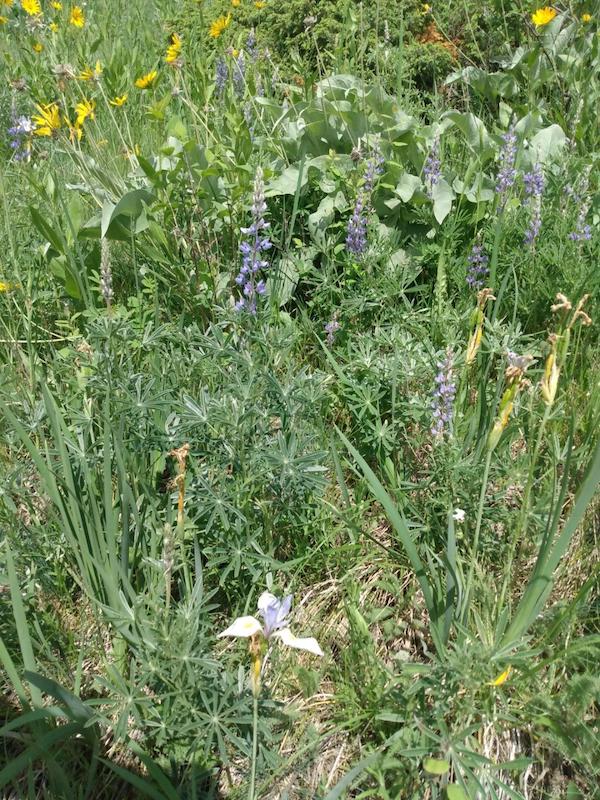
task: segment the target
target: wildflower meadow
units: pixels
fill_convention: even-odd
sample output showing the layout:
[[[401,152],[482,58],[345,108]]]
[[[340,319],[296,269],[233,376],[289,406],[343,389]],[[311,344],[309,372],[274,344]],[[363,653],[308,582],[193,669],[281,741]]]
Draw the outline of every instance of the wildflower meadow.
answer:
[[[0,0],[0,797],[9,800],[340,800],[576,800],[600,798],[600,443],[600,186],[600,1],[566,0],[543,6],[524,0],[373,0]]]

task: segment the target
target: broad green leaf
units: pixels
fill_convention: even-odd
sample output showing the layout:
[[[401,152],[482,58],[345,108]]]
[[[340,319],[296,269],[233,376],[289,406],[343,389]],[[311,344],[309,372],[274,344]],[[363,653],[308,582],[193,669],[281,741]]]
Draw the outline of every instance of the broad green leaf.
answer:
[[[530,145],[530,149],[535,155],[533,160],[542,163],[546,163],[556,158],[560,153],[568,140],[561,126],[554,124],[541,130],[532,138]]]
[[[441,224],[451,211],[454,192],[444,178],[440,178],[435,185],[432,192],[433,204],[433,212],[438,224]]]
[[[402,201],[406,203],[410,201],[414,195],[416,191],[420,190],[422,186],[422,181],[418,176],[405,172],[401,177],[396,186],[395,192],[400,197]]]
[[[489,134],[482,120],[470,112],[464,113],[454,111],[450,111],[444,114],[442,118],[451,120],[456,127],[463,133],[470,147],[482,160],[486,160],[493,155],[494,151]]]
[[[29,206],[31,217],[34,225],[42,235],[52,246],[58,253],[65,253],[65,242],[61,233],[53,229],[43,216],[34,207]]]
[[[305,171],[301,176],[300,168],[294,166],[290,166],[285,169],[283,173],[269,182],[265,188],[265,197],[271,197],[285,195],[293,195],[297,192],[298,183],[302,187],[307,184],[308,177]]]

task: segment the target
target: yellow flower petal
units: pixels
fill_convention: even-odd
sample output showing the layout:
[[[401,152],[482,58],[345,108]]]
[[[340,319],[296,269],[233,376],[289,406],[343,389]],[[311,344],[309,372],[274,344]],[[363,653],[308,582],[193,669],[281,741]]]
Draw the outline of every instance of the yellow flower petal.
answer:
[[[224,31],[229,25],[231,21],[231,13],[221,16],[214,21],[211,25],[209,31],[209,35],[213,38],[218,38]]]
[[[135,84],[136,87],[143,90],[147,89],[156,79],[158,74],[156,70],[153,70],[148,73],[136,79]]]
[[[495,687],[500,686],[506,682],[510,675],[513,668],[509,665],[506,670],[499,675],[499,676],[492,681],[488,682],[488,685]]]
[[[557,16],[557,12],[553,7],[546,6],[538,9],[531,15],[531,20],[537,28],[545,25],[552,21]]]
[[[32,16],[36,16],[42,14],[42,9],[39,0],[21,0],[21,6],[23,10],[27,15]]]

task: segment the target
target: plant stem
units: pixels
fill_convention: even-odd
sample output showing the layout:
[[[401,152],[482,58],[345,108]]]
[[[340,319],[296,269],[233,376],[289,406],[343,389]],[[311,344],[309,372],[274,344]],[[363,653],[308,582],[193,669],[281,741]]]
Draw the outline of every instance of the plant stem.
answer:
[[[258,692],[253,692],[253,734],[252,745],[251,768],[249,787],[248,796],[248,800],[254,800],[255,796],[256,763],[257,759],[258,739]]]
[[[517,545],[521,538],[524,531],[529,504],[529,500],[533,483],[534,473],[545,431],[551,412],[551,406],[546,405],[543,418],[539,429],[535,447],[532,456],[529,467],[527,481],[525,486],[519,519],[511,539],[508,554],[507,564],[501,593],[498,608],[502,609],[511,577],[513,563],[516,551]]]
[[[472,584],[478,547],[486,492],[492,455],[492,451],[488,450],[486,457],[480,494],[476,522],[476,526],[471,551],[471,560],[466,588],[467,593],[470,594],[470,588]],[[465,615],[468,610],[469,603],[468,601],[465,607]]]

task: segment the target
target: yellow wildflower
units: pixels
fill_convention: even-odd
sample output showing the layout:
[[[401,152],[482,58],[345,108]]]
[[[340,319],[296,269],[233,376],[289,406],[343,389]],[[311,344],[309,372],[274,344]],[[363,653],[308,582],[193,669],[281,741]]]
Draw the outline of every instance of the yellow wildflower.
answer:
[[[223,15],[218,18],[212,23],[210,27],[209,34],[212,38],[218,38],[224,31],[229,25],[231,21],[231,14],[227,14],[227,16]]]
[[[108,102],[112,105],[116,107],[120,107],[124,105],[127,100],[128,96],[128,94],[126,93],[120,96],[116,96],[111,100]]]
[[[74,26],[79,28],[83,28],[85,23],[85,19],[83,11],[80,6],[73,6],[70,13],[69,19],[69,23]]]
[[[581,18],[582,22],[586,24],[590,22],[592,18],[591,14],[587,13],[584,13]]]
[[[553,7],[546,6],[538,9],[531,15],[531,20],[537,28],[545,25],[552,21],[557,16],[557,12]]]
[[[173,33],[170,37],[170,43],[167,49],[165,57],[165,61],[170,64],[173,64],[179,57],[181,52],[182,42],[180,37],[177,33]]]
[[[82,71],[79,76],[80,80],[89,81],[95,81],[99,79],[103,72],[103,69],[99,60],[96,63],[94,68],[92,69],[86,66]]]
[[[12,7],[14,0],[0,0],[0,6]]]
[[[51,6],[56,10],[62,10],[62,3],[57,0],[53,0],[53,2],[51,2]]]
[[[260,10],[266,7],[266,3],[262,0],[255,0],[254,5],[256,9]]]
[[[30,16],[35,16],[41,14],[42,12],[41,6],[39,0],[21,0],[21,6],[24,12]]]
[[[158,74],[156,70],[153,70],[148,73],[138,78],[135,82],[135,86],[140,89],[144,90],[153,84],[156,79]]]
[[[0,292],[6,292],[10,290],[11,289],[11,285],[10,284],[0,280]]]
[[[0,16],[0,25],[3,25],[8,23],[8,18],[4,16]]]
[[[488,683],[488,685],[496,687],[501,685],[506,682],[510,675],[513,668],[509,665],[507,669],[503,672],[496,678]]]
[[[96,104],[94,100],[85,100],[85,99],[75,106],[76,116],[76,126],[81,127],[86,119],[95,119],[95,110]]]
[[[52,136],[61,126],[60,115],[57,103],[42,105],[35,105],[39,113],[32,118],[36,126],[34,133],[38,136]]]
[[[51,32],[56,33],[58,32],[59,28],[58,24],[55,22],[51,22],[49,26],[49,30],[50,28]]]
[[[234,7],[239,7],[241,2],[241,0],[231,0],[231,5]]]
[[[44,50],[44,45],[39,42],[35,42],[32,46],[32,48],[34,52],[39,54],[40,53]]]

